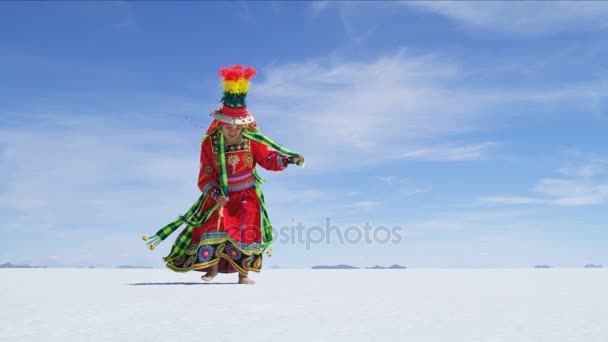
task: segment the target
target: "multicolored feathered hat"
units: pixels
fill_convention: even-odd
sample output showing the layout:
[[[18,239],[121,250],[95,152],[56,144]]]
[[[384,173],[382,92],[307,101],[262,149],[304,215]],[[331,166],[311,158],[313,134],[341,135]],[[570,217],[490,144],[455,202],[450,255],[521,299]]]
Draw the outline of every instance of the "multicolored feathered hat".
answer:
[[[224,123],[243,125],[253,124],[255,121],[253,117],[247,110],[246,103],[246,98],[250,85],[250,78],[256,74],[256,70],[251,67],[243,68],[242,64],[228,67],[220,67],[219,75],[223,80],[223,85],[224,93],[221,102],[224,104],[218,109],[214,110],[211,114],[217,120]]]

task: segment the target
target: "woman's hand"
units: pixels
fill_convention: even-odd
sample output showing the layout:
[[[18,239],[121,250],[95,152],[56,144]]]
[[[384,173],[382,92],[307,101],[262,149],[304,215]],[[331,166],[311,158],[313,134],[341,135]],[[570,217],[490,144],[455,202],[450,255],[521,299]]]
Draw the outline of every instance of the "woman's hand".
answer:
[[[229,198],[222,195],[219,195],[215,197],[216,202],[219,207],[223,207],[228,201],[229,203]]]
[[[304,156],[302,155],[301,155],[297,157],[290,157],[291,159],[291,163],[292,163],[296,164],[302,162],[303,164],[304,160]]]

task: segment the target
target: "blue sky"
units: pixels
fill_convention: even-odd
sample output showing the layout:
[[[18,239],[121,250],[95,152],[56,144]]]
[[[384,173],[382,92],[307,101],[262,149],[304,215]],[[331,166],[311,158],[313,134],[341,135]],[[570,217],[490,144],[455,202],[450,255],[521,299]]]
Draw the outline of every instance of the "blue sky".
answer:
[[[258,70],[249,94],[249,108],[265,134],[307,157],[306,168],[290,168],[283,173],[261,172],[268,182],[263,187],[273,225],[278,229],[300,222],[306,227],[325,226],[326,217],[343,232],[350,226],[399,227],[399,243],[295,244],[277,242],[265,266],[298,267],[343,263],[364,266],[399,263],[411,267],[528,267],[537,263],[574,268],[589,263],[608,264],[606,221],[608,197],[607,115],[608,5],[602,2],[485,2],[343,3],[321,2],[136,2],[0,3],[0,234],[0,261],[55,266],[113,266],[128,264],[160,266],[173,241],[165,241],[153,253],[145,248],[140,235],[151,234],[187,209],[197,196],[199,141],[221,96],[218,67],[233,64],[252,65]]]

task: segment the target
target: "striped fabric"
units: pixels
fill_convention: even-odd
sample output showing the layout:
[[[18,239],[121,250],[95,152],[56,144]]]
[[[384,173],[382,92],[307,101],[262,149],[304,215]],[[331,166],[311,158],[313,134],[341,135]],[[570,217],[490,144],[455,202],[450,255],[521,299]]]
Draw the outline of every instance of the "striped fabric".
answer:
[[[232,175],[228,176],[228,192],[233,192],[243,190],[254,186],[256,181],[255,177],[251,171],[248,171],[240,174]]]
[[[212,213],[218,209],[218,204],[214,205],[211,209],[204,213],[201,212],[207,193],[202,193],[199,198],[193,205],[188,212],[180,216],[174,221],[162,228],[153,235],[149,237],[143,235],[143,239],[151,250],[153,249],[182,225],[186,224],[187,228],[176,240],[168,256],[163,259],[166,261],[171,260],[184,254],[187,247],[190,243],[193,228],[199,226],[208,220]],[[274,237],[271,224],[265,206],[264,196],[259,186],[265,182],[257,173],[257,170],[253,169],[253,173],[248,174],[241,174],[230,176],[234,183],[230,185],[235,187],[244,186],[249,187],[250,179],[254,179],[252,183],[261,204],[262,246],[263,252],[272,242]],[[226,170],[225,146],[223,134],[220,134],[219,148],[220,184],[221,193],[226,196],[229,190],[229,181]],[[275,149],[284,154],[291,156],[299,156],[299,153],[289,150],[265,136],[261,134],[243,130],[242,135],[253,140]],[[295,163],[301,167],[305,166],[303,162]],[[203,140],[208,137],[206,134]],[[197,218],[202,214],[201,219]]]

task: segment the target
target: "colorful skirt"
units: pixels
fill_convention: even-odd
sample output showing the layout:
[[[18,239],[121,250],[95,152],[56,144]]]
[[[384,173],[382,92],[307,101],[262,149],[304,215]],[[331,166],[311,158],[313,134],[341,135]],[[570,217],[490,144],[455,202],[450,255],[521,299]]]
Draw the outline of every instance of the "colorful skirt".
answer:
[[[229,202],[223,207],[216,210],[204,224],[193,229],[192,237],[185,254],[171,260],[167,260],[166,267],[178,272],[195,271],[209,271],[210,267],[217,264],[219,273],[231,273],[238,272],[245,275],[250,271],[260,272],[262,267],[261,207],[255,189],[251,188],[229,193]],[[202,213],[212,208],[216,203],[211,199],[207,199],[203,205]],[[186,229],[180,232],[180,236],[184,233]]]

